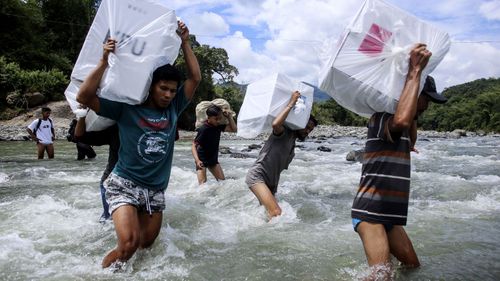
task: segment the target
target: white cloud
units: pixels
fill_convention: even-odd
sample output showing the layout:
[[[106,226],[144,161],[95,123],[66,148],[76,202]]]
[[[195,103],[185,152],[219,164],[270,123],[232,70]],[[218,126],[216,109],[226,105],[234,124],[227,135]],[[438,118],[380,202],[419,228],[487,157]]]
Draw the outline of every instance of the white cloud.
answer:
[[[219,0],[204,0],[182,1],[173,1],[175,7],[189,25],[193,33],[219,35],[210,37],[202,36],[197,39],[202,43],[226,49],[231,63],[239,69],[240,75],[235,79],[239,82],[250,82],[279,71],[295,78],[316,84],[321,62],[321,50],[324,40],[336,40],[360,8],[363,0],[259,0],[255,1],[235,0],[231,1]],[[500,77],[500,69],[494,65],[500,54],[500,44],[462,43],[455,41],[497,41],[500,33],[499,12],[500,0],[489,1],[449,0],[438,1],[432,0],[386,0],[449,33],[455,42],[449,53],[435,71],[438,88],[442,88],[484,77]],[[489,19],[488,23],[484,24],[484,19]]]
[[[481,4],[480,9],[480,11],[484,16],[486,18],[489,20],[500,20],[500,0],[494,0]]]
[[[436,84],[439,90],[455,85],[472,81],[481,78],[500,77],[500,70],[498,66],[498,60],[494,58],[500,57],[500,49],[488,43],[472,43],[470,44],[452,44],[450,51],[435,71]]]
[[[236,80],[240,83],[249,83],[265,77],[273,73],[277,73],[276,64],[270,57],[255,52],[252,48],[250,40],[244,37],[240,31],[238,31],[233,34],[221,40],[219,46],[225,49],[228,53],[230,63],[238,67],[239,74]]]
[[[216,36],[225,35],[229,33],[230,27],[221,16],[215,13],[211,12],[204,12],[201,14],[196,15],[196,14],[192,15],[189,19],[189,27],[192,34],[207,36],[208,35],[212,36]]]

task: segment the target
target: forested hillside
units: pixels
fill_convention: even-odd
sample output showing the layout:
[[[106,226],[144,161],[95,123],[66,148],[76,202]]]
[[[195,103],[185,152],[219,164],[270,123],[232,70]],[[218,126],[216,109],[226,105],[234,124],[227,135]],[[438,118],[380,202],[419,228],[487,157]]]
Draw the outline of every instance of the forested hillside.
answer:
[[[489,78],[491,79],[480,79],[467,83],[451,87],[444,90],[443,93],[449,100],[446,104],[442,105],[430,103],[428,109],[419,119],[418,123],[420,128],[427,130],[450,131],[457,129],[463,129],[471,131],[500,132],[500,79]],[[367,119],[359,116],[341,107],[332,99],[322,102],[316,103],[313,108],[313,113],[317,118],[321,124],[333,124],[357,126],[362,126],[366,125]]]
[[[488,79],[480,79],[467,83],[448,88],[442,93],[448,98],[448,102],[443,105],[431,104],[429,108],[419,120],[419,125],[424,129],[430,130],[449,131],[456,129],[463,129],[473,131],[482,130],[486,132],[500,132],[500,78],[492,78]]]
[[[69,83],[69,77],[101,0],[0,0],[0,67],[0,119],[10,119],[46,102],[64,100],[64,91]],[[193,129],[195,119],[194,114],[196,104],[203,100],[210,100],[220,97],[227,99],[237,111],[242,103],[242,96],[239,92],[239,88],[232,84],[233,79],[238,73],[238,69],[230,64],[227,52],[223,49],[201,44],[196,40],[195,36],[191,36],[192,48],[198,59],[202,73],[202,80],[194,100],[184,112],[179,121],[179,126],[184,129]],[[185,74],[185,63],[181,52],[175,64]]]

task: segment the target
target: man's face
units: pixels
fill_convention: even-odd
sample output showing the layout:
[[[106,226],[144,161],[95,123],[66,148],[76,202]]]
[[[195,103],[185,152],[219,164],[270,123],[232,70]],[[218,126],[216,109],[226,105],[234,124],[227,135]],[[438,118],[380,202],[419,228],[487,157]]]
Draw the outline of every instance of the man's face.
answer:
[[[48,119],[51,113],[51,111],[44,111],[46,112],[42,112],[42,119]]]
[[[305,128],[297,131],[298,139],[302,141],[306,140],[305,139],[309,134],[315,127],[314,123],[310,120],[309,119],[308,123]]]
[[[217,126],[222,123],[223,117],[223,115],[221,111],[217,116],[211,116],[207,117],[207,121],[210,125]]]
[[[151,96],[153,104],[158,108],[167,108],[175,96],[177,92],[178,83],[176,81],[166,80],[161,80],[152,86],[151,92]]]

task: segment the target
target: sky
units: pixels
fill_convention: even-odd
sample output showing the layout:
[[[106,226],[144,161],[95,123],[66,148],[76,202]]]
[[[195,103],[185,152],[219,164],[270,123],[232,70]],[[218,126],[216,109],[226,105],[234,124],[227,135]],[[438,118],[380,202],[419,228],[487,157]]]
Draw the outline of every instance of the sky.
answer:
[[[239,74],[234,80],[239,83],[250,83],[276,73],[282,73],[296,79],[318,85],[319,73],[329,54],[325,50],[326,43],[336,41],[357,13],[365,0],[179,0],[160,0],[168,7],[175,10],[177,16],[184,21],[200,43],[226,49],[230,63],[238,68]],[[432,74],[436,80],[438,92],[448,87],[481,78],[500,77],[500,0],[386,0],[386,1],[449,34],[451,41],[451,48]]]

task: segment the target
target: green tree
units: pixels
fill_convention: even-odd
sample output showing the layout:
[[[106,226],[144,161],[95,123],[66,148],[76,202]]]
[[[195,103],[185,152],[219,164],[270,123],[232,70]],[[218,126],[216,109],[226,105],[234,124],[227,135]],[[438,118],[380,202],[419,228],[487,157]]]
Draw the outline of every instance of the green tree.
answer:
[[[361,117],[337,104],[334,99],[330,99],[323,102],[313,104],[312,114],[314,115],[320,124],[329,125],[336,124],[346,126],[365,126],[367,123],[367,118]]]
[[[230,104],[231,108],[234,112],[238,113],[242,105],[244,99],[244,95],[241,90],[241,89],[237,84],[233,83],[223,83],[219,84],[215,84],[215,94],[216,98],[221,98],[226,100]]]
[[[61,57],[65,58],[73,62],[76,60],[84,41],[86,35],[95,15],[97,8],[95,0],[39,0],[41,4],[41,9],[45,24],[45,39],[50,49]]]
[[[198,86],[196,94],[193,100],[183,113],[178,123],[179,127],[183,129],[193,130],[195,122],[195,108],[198,103],[204,100],[213,100],[216,96],[214,81],[214,74],[219,81],[227,82],[231,82],[238,73],[237,68],[229,64],[229,59],[227,53],[224,49],[220,48],[211,47],[207,45],[203,45],[199,43],[194,35],[191,35],[192,49],[198,60],[202,76],[202,80],[199,86]],[[186,73],[186,67],[184,58],[182,52],[176,61],[176,66],[184,73]]]
[[[0,0],[0,15],[2,24],[0,26],[0,53],[10,61],[14,61],[20,64],[22,68],[38,69],[44,66],[40,62],[47,51],[47,45],[43,36],[44,26],[44,20],[38,2],[33,0],[24,1],[16,0]]]
[[[72,66],[71,62],[75,61],[96,10],[96,0],[0,0],[0,15],[2,24],[0,26],[0,53],[9,61],[18,63],[23,69],[38,70],[46,70],[57,68],[67,74],[71,72]]]
[[[499,114],[500,110],[500,79],[489,78],[491,79],[480,79],[467,83],[447,88],[443,93],[448,99],[447,103],[443,105],[430,104],[429,108],[419,120],[419,125],[424,129],[451,131],[457,129],[464,129],[472,131],[482,130],[488,132],[500,132],[500,118]]]

